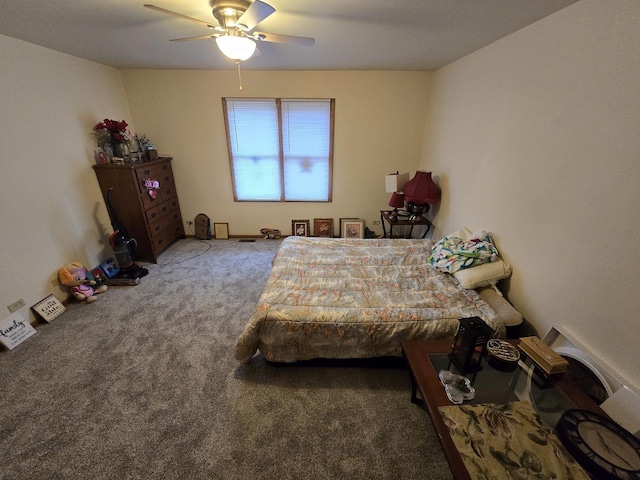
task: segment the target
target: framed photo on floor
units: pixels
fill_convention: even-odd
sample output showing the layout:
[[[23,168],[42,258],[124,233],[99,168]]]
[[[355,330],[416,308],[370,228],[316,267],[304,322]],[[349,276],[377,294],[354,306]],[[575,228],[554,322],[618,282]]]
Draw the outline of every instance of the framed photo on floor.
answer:
[[[339,219],[339,237],[343,238],[343,233],[342,235],[343,229],[343,225],[344,221],[356,221],[360,220],[359,218],[355,217],[343,217]]]
[[[314,219],[314,236],[319,237],[329,237],[329,238],[333,237],[333,219],[321,218],[323,219]]]
[[[310,220],[292,220],[292,236],[309,236],[310,224]]]
[[[214,233],[215,239],[229,239],[228,223],[214,223]]]
[[[341,229],[342,233],[342,238],[364,238],[365,223],[364,220],[343,220]]]

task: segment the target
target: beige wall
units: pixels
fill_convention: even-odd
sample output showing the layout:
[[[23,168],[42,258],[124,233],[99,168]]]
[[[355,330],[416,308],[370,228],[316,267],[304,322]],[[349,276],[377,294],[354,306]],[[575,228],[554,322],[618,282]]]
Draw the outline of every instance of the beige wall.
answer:
[[[515,266],[508,296],[542,334],[553,324],[563,325],[638,386],[640,382],[637,355],[640,292],[636,272],[638,263],[640,152],[640,99],[637,80],[640,76],[640,3],[633,1],[583,1],[434,73],[402,72],[243,72],[244,92],[239,92],[235,71],[123,71],[115,70],[0,35],[0,166],[0,213],[1,308],[23,297],[27,306],[21,312],[50,293],[65,294],[50,283],[60,265],[74,259],[91,266],[111,253],[106,241],[111,229],[93,171],[91,126],[104,117],[127,119],[155,142],[161,152],[174,156],[178,191],[185,220],[200,212],[230,224],[231,235],[254,234],[264,225],[289,231],[292,218],[359,216],[371,225],[388,200],[381,178],[394,169],[414,171],[418,164],[439,176],[444,196],[436,214],[437,237],[462,225],[492,230],[504,257]],[[232,200],[220,98],[224,96],[336,97],[334,202],[330,204],[235,204]],[[433,106],[425,129],[425,110]]]
[[[51,284],[59,267],[74,259],[91,268],[112,254],[107,240],[112,228],[92,168],[95,142],[91,134],[93,125],[104,118],[125,119],[141,133],[146,133],[163,153],[173,155],[183,217],[192,219],[202,211],[217,221],[228,222],[231,235],[257,235],[263,226],[278,228],[288,235],[292,219],[362,217],[373,230],[381,231],[373,223],[388,200],[383,177],[395,169],[414,171],[420,159],[430,73],[421,72],[243,72],[245,92],[239,92],[236,71],[121,71],[0,35],[0,63],[4,72],[0,77],[0,160],[3,173],[0,177],[1,246],[2,282],[0,305],[4,307],[21,298],[27,303],[19,312],[33,320],[29,307],[52,292],[62,300],[68,292]],[[328,204],[239,204],[233,203],[221,107],[221,96],[249,96],[336,97],[334,201]],[[8,309],[0,319],[9,318]]]
[[[0,262],[2,266],[0,296],[1,320],[10,316],[6,307],[22,297],[27,305],[20,310],[24,317],[30,317],[29,307],[53,292],[62,300],[66,294],[50,283],[61,266],[75,259],[91,268],[110,251],[107,242],[111,227],[92,168],[94,141],[91,135],[93,125],[105,117],[129,118],[128,107],[118,70],[86,61],[4,36],[0,36],[0,166]]]
[[[145,133],[157,147],[160,153],[174,157],[174,172],[184,221],[191,220],[200,212],[209,215],[213,222],[228,222],[230,235],[258,235],[261,227],[279,228],[284,234],[291,234],[291,219],[333,218],[337,236],[339,217],[356,217],[364,219],[369,227],[381,234],[381,228],[372,224],[379,219],[379,210],[386,207],[389,195],[384,192],[384,176],[396,170],[415,172],[420,159],[430,76],[428,72],[289,72],[246,71],[242,73],[244,90],[240,93],[236,70],[221,71],[164,71],[132,70],[123,72],[123,80],[133,119],[140,133]],[[234,203],[233,198],[222,108],[222,97],[336,98],[333,197],[332,203]]]
[[[640,339],[640,283],[638,279],[640,224],[640,83],[640,3],[635,0],[584,0],[436,72],[432,80],[431,106],[421,165],[439,175],[444,194],[437,218],[438,237],[465,225],[472,229],[493,230],[501,254],[515,267],[507,295],[542,335],[554,324],[563,326],[640,388],[640,363],[637,352]]]

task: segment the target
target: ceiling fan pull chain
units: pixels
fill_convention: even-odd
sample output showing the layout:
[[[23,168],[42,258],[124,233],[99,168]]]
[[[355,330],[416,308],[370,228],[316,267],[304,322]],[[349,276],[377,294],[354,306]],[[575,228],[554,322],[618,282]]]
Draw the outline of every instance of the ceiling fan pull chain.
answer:
[[[240,65],[238,61],[236,61],[237,68],[238,72],[239,84],[239,90],[242,91],[243,89],[241,76]]]

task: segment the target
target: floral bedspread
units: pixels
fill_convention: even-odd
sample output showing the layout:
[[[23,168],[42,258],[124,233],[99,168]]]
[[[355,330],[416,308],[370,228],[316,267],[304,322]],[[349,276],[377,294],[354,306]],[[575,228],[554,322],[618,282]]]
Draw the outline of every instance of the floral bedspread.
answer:
[[[504,325],[492,309],[472,290],[462,289],[452,275],[438,271],[428,263],[432,242],[426,239],[342,239],[303,237],[286,237],[273,260],[273,267],[254,313],[236,343],[235,358],[247,363],[259,349],[268,361],[291,362],[316,358],[364,358],[401,355],[400,342],[407,339],[436,339],[454,337],[461,317],[479,316],[496,331],[496,336],[504,336]]]
[[[502,404],[487,404],[438,407],[472,480],[496,480],[531,479],[547,480],[560,479],[587,480],[591,479],[566,450],[560,440],[550,427],[546,425],[528,402],[522,401]]]

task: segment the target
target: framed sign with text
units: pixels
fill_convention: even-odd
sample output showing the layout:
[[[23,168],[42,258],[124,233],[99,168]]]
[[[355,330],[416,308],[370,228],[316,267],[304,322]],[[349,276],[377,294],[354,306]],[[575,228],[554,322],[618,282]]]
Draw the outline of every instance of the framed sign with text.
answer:
[[[0,342],[7,348],[11,350],[28,338],[36,333],[36,331],[24,317],[19,313],[15,313],[7,319],[0,322]]]
[[[48,323],[49,323],[60,315],[66,311],[66,307],[52,294],[51,294],[31,307],[35,314]]]

